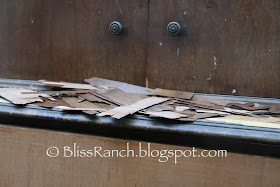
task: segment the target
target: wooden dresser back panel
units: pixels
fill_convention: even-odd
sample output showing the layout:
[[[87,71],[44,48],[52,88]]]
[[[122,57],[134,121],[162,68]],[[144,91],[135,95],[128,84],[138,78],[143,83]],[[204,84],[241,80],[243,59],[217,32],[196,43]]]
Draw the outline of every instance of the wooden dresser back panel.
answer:
[[[81,0],[8,0],[10,1],[0,0],[0,77],[5,78],[62,80],[66,81],[81,82],[86,78],[93,76],[117,80],[144,86],[193,91],[197,92],[269,97],[280,97],[280,2],[273,0],[238,0],[234,1],[228,0],[221,1],[217,0]],[[173,20],[181,24],[182,30],[179,36],[169,36],[166,31],[166,25]],[[108,29],[110,22],[118,20],[124,27],[124,31],[118,36],[112,35]]]
[[[235,1],[227,0],[222,1],[216,0],[179,0],[175,1],[165,0],[159,1],[151,1],[150,5],[148,43],[148,68],[147,75],[149,86],[208,93],[233,94],[253,96],[276,97],[280,97],[280,2],[271,0],[239,0]],[[168,36],[166,32],[166,25],[172,21],[176,21],[182,25],[182,33],[178,36]]]
[[[147,12],[148,8],[147,0],[47,0],[13,0],[7,1],[1,0],[0,33],[1,38],[0,53],[0,77],[10,78],[31,79],[42,79],[59,80],[80,82],[84,79],[93,76],[124,81],[135,84],[145,85],[145,67],[147,32]],[[125,29],[119,36],[112,35],[109,31],[109,24],[115,20],[119,21]]]

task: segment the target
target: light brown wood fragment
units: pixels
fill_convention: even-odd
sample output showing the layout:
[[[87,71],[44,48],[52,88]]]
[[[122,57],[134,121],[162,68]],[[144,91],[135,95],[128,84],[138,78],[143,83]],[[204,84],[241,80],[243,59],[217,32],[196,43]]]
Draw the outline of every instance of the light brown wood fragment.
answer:
[[[180,118],[177,120],[188,122],[192,122],[196,120],[192,118],[191,118]]]
[[[78,103],[85,101],[86,99],[82,97],[79,95],[78,94],[78,98],[77,102],[80,102]]]
[[[243,110],[235,109],[224,107],[224,111],[227,112],[236,114],[251,115],[254,113],[251,111]]]
[[[151,97],[139,101],[131,105],[117,107],[115,108],[102,113],[98,114],[100,116],[104,116],[109,115],[115,118],[119,119],[127,115],[132,114],[136,112],[154,105],[157,104],[161,103],[168,100],[168,98]]]
[[[103,99],[101,99],[101,98],[94,95],[90,93],[86,93],[88,94],[81,94],[78,96],[92,102],[97,102],[102,103],[111,104],[111,103]]]
[[[176,112],[184,115],[188,115],[186,116],[190,117],[194,116],[197,112],[196,112],[192,110],[183,110],[185,111],[178,112]]]
[[[26,104],[36,102],[43,102],[43,100],[40,96],[54,100],[56,100],[45,94],[21,94],[24,92],[32,92],[32,90],[25,89],[21,88],[0,88],[0,96],[6,99],[15,104]]]
[[[274,114],[280,114],[280,104],[276,105],[274,105],[270,106],[269,111],[270,112]]]
[[[89,79],[85,79],[85,82],[87,82],[94,86],[96,85],[99,86],[105,86],[111,88],[117,88],[125,92],[130,93],[147,94],[149,94],[150,93],[146,91],[147,88],[130,84],[122,82],[111,80],[94,77],[93,77]]]
[[[89,84],[72,83],[66,82],[61,82],[63,81],[59,82],[49,81],[43,80],[39,80],[39,82],[40,82],[47,85],[52,86],[64,88],[82,89],[89,89],[87,90],[97,89],[97,88]]]
[[[106,101],[115,105],[121,106],[122,104],[119,103],[114,100],[112,100],[104,96],[103,95],[96,92],[90,92],[90,93],[99,98]]]
[[[204,108],[202,107],[207,107],[213,109],[223,109],[223,106],[219,106],[212,103],[205,102],[199,101],[195,101],[189,100],[191,101],[184,100],[186,101],[180,100],[178,100],[177,103],[183,103],[185,104],[194,106]]]
[[[74,96],[78,94],[87,93],[88,93],[93,90],[88,90],[82,89],[80,90],[71,90],[55,91],[45,91],[29,92],[24,92],[21,94],[37,94],[39,95],[44,94],[52,96],[65,95],[70,96]]]
[[[74,97],[62,97],[63,101],[64,101],[70,105],[75,108],[85,108],[100,109],[100,111],[108,110],[114,108],[110,105],[108,105],[104,103],[93,103],[89,101],[84,101],[79,103],[78,100],[78,98]],[[86,109],[85,111],[87,111]]]
[[[221,116],[221,114],[209,113],[197,113],[193,116],[191,117],[196,120],[198,119],[201,119],[213,117]]]
[[[262,110],[268,109],[271,107],[267,106],[260,106],[258,107],[250,106],[251,104],[250,102],[248,106],[248,104],[232,103],[229,103],[225,106],[230,108],[235,107],[251,111]]]
[[[54,101],[50,101],[46,99],[43,99],[43,102],[38,102],[32,103],[32,104],[43,107],[50,108],[56,107],[59,106],[64,106],[71,107],[68,103],[64,102],[61,98],[58,98]]]
[[[187,99],[189,100],[193,97],[194,93],[190,92],[179,91],[175,90],[170,90],[158,88],[154,89],[156,90],[146,90],[152,93],[153,94],[161,96],[172,97],[176,98]]]
[[[95,92],[100,95],[102,95],[104,99],[106,98],[111,101],[112,101],[121,105],[130,105],[136,102],[149,97],[148,95],[143,94],[127,93],[117,88],[112,88],[114,89],[102,90],[96,90]]]
[[[148,108],[146,110],[150,112],[157,112],[166,111],[170,111],[174,109],[174,107],[168,106],[161,104],[159,105],[155,105]]]
[[[198,95],[194,95],[191,101],[195,102],[204,103],[209,103],[217,105],[226,106],[228,103],[233,102],[235,101],[223,99],[219,99],[211,97],[204,96]]]
[[[184,110],[186,111],[178,112],[178,113],[188,116],[188,117],[193,119],[194,120],[206,118],[212,117],[225,116],[228,114],[220,113],[215,113],[215,111],[206,112],[206,111],[202,113],[190,110]]]
[[[185,101],[185,103],[191,105],[195,107],[206,109],[217,111],[230,113],[233,114],[242,115],[255,116],[257,116],[252,113],[252,112],[244,110],[238,110],[224,107],[211,104],[212,103],[205,103],[199,102]],[[182,103],[181,100],[180,102]]]

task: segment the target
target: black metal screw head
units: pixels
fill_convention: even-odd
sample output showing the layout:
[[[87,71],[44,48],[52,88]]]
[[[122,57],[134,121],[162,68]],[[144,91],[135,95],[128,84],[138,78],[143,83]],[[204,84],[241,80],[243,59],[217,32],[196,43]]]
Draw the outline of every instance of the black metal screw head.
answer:
[[[169,35],[174,36],[179,34],[181,30],[181,27],[179,23],[175,22],[170,22],[167,26],[167,31]]]
[[[119,34],[121,32],[123,28],[121,24],[117,21],[113,21],[110,25],[109,28],[110,32],[115,35]]]

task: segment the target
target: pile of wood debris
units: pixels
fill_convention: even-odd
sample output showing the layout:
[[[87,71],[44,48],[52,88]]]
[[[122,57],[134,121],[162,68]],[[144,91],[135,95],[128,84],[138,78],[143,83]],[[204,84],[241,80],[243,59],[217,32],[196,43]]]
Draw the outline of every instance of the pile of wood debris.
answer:
[[[0,88],[0,96],[15,104],[22,105],[30,103],[44,107],[51,108],[58,108],[62,110],[66,110],[81,111],[90,115],[109,116],[119,119],[128,115],[137,113],[143,115],[147,115],[151,117],[157,117],[180,120],[181,121],[194,121],[198,119],[230,115],[241,115],[257,117],[263,117],[268,114],[280,114],[280,104],[273,104],[269,105],[260,103],[239,102],[230,100],[220,99],[215,99],[207,96],[203,96],[189,92],[161,89],[150,89],[121,82],[98,78],[93,77],[85,80],[88,84],[82,84],[63,82],[56,82],[40,80],[42,84],[60,88],[60,91],[36,91],[20,88]]]

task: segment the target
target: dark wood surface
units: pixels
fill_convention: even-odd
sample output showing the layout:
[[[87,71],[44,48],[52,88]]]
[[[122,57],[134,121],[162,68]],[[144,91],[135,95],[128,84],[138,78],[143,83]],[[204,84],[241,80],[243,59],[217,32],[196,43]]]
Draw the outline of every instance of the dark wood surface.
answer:
[[[272,0],[239,0],[235,1],[227,0],[222,1],[214,0],[163,0],[159,1],[151,1],[149,9],[148,56],[147,77],[150,87],[156,87],[208,93],[231,94],[236,90],[235,95],[241,95],[271,97],[280,97],[280,43],[280,2]],[[176,21],[180,23],[182,27],[182,32],[180,36],[170,37],[166,32],[166,25],[172,21]]]
[[[5,78],[34,79],[47,79],[56,81],[60,80],[78,82],[82,82],[84,78],[88,78],[93,76],[127,82],[143,86],[166,88],[208,93],[231,94],[236,89],[235,95],[241,95],[271,97],[280,97],[280,52],[280,2],[273,0],[242,0],[233,1],[203,0],[90,0],[9,0],[0,0],[0,77]],[[166,29],[167,24],[172,21],[178,21],[183,28],[179,36],[172,37],[167,34]],[[124,27],[124,32],[119,36],[111,35],[108,29],[109,24],[115,20],[120,21]]]
[[[31,79],[40,79],[59,80],[81,82],[85,79],[93,76],[123,81],[140,85],[144,85],[145,69],[147,26],[148,7],[147,0],[50,0],[9,0],[11,1],[0,0],[1,13],[0,32],[1,39],[0,50],[0,77],[10,78]],[[119,36],[112,35],[109,31],[109,24],[116,20],[122,23],[125,29]]]

